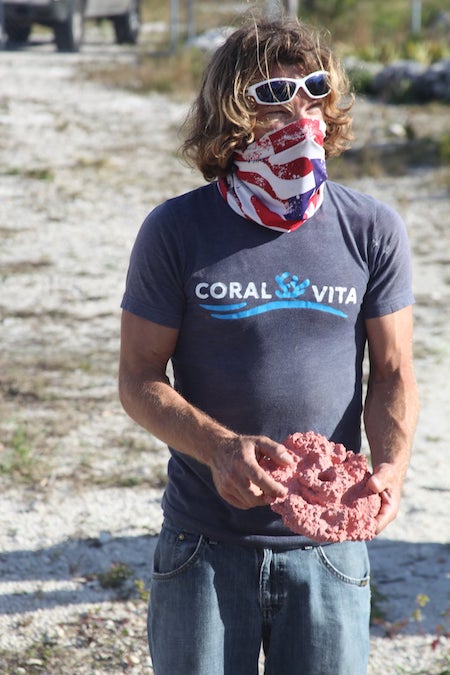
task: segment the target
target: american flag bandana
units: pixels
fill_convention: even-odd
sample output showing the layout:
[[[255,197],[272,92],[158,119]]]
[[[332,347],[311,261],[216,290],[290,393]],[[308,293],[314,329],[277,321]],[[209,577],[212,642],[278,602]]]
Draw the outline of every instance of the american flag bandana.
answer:
[[[277,231],[292,231],[297,229],[319,209],[323,201],[323,184],[327,179],[325,156],[323,145],[326,128],[325,122],[305,118],[296,121],[280,129],[266,134],[260,139],[252,143],[242,152],[236,152],[233,159],[233,170],[227,177],[218,181],[219,192],[235,212],[261,225]]]

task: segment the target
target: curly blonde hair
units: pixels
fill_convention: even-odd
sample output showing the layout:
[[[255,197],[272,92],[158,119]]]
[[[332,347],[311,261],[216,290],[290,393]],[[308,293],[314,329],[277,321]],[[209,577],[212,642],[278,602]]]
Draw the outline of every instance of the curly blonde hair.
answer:
[[[274,66],[297,65],[304,75],[320,69],[328,71],[331,88],[331,92],[323,101],[323,114],[327,129],[324,146],[327,157],[340,155],[352,138],[350,110],[353,104],[353,98],[349,96],[349,83],[345,72],[322,36],[311,27],[295,19],[284,18],[275,20],[250,21],[232,33],[225,42],[214,54],[204,72],[198,95],[193,104],[185,125],[187,136],[182,148],[183,155],[190,164],[196,166],[208,181],[228,175],[231,170],[234,151],[243,149],[254,140],[256,117],[252,99],[246,96],[247,86],[268,77]]]

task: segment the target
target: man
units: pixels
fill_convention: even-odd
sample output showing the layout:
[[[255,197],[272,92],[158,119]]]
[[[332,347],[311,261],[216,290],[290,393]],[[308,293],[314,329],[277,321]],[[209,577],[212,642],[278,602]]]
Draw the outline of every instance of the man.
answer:
[[[368,487],[382,498],[376,529],[379,533],[396,516],[417,415],[417,399],[411,356],[412,329],[410,261],[404,226],[394,211],[369,197],[326,180],[325,157],[340,153],[350,138],[350,104],[342,103],[348,90],[346,77],[331,51],[306,26],[287,20],[253,23],[236,30],[210,60],[190,120],[190,133],[183,150],[211,183],[157,207],[144,222],[133,249],[123,304],[120,391],[123,407],[136,422],[169,445],[171,455],[163,506],[165,520],[154,557],[148,625],[150,647],[155,675],[250,675],[256,673],[261,643],[264,649],[266,675],[362,675],[368,665],[369,568],[365,543],[357,541],[322,546],[288,530],[264,499],[285,494],[285,489],[260,467],[259,459],[267,456],[280,467],[292,461],[282,442],[291,432],[312,430],[359,452],[362,403],[362,363],[366,341],[369,347],[370,371],[363,416],[374,468]],[[174,387],[166,378],[167,361],[173,363]]]

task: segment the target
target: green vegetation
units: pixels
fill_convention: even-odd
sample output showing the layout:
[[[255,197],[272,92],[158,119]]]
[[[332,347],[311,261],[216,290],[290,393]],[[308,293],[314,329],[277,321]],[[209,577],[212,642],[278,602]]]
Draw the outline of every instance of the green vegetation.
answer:
[[[1,455],[0,468],[0,474],[5,474],[10,475],[24,479],[29,479],[33,473],[33,463],[31,441],[28,432],[24,426],[18,426],[13,432],[9,443],[4,449]]]
[[[345,54],[352,54],[366,60],[388,62],[396,58],[409,58],[429,63],[450,56],[450,45],[448,39],[448,26],[443,17],[443,4],[441,0],[428,0],[422,3],[421,33],[412,35],[411,0],[322,0],[299,0],[299,14],[302,19],[316,26],[330,31],[334,44]],[[196,0],[194,4],[194,16],[195,29],[198,34],[213,27],[239,24],[240,16],[223,6],[211,11],[212,3]],[[157,0],[143,0],[143,21],[148,22],[168,22],[170,17],[169,3],[161,3]],[[248,4],[248,13],[263,10],[266,6],[265,0],[257,0]],[[183,9],[185,4],[180,1],[180,28],[181,38],[186,19]]]
[[[411,0],[379,0],[375,3],[371,0],[300,0],[301,16],[307,21],[319,26],[323,26],[330,30],[334,41],[344,53],[350,53],[366,60],[388,62],[396,58],[409,58],[429,63],[450,55],[450,46],[448,42],[448,28],[442,19],[443,9],[441,0],[430,0],[422,3],[422,29],[420,35],[412,35],[411,22]]]
[[[55,640],[51,638],[45,633],[44,633],[20,655],[21,665],[17,670],[7,671],[13,673],[39,673],[46,672],[47,667],[57,658],[63,659],[64,655],[64,650],[59,646]]]
[[[443,165],[450,166],[450,131],[445,133],[440,137],[439,144],[439,153],[441,162]]]
[[[121,587],[133,574],[133,572],[127,564],[119,562],[115,562],[105,571],[99,574],[98,577],[100,584],[103,588],[112,588],[116,589]]]
[[[150,593],[146,585],[144,580],[140,579],[134,579],[134,585],[139,598],[139,599],[147,605],[149,601]]]
[[[450,44],[448,40],[448,28],[440,0],[422,2],[421,34],[411,34],[411,0],[335,0],[299,0],[300,18],[329,33],[334,47],[342,58],[351,56],[364,62],[385,64],[397,59],[410,59],[428,65],[445,58],[450,58]],[[143,33],[135,64],[92,66],[87,74],[90,78],[118,87],[144,93],[152,91],[185,98],[197,89],[201,72],[209,56],[188,43],[186,4],[180,1],[177,50],[168,28],[161,30],[161,26],[168,26],[170,19],[170,3],[161,3],[157,0],[143,0],[143,22],[155,26],[155,30]],[[233,11],[233,4],[217,7],[217,11],[212,11],[210,2],[198,0],[193,3],[193,19],[195,34],[201,34],[210,29],[226,26],[238,26],[243,16]],[[349,72],[354,90],[361,93],[369,92],[373,75],[369,69],[354,68]],[[266,7],[266,0],[257,0],[248,4],[247,14],[258,13]],[[409,82],[404,90],[396,91],[396,102],[410,101]]]
[[[371,582],[371,610],[370,621],[371,625],[375,624],[379,624],[383,623],[386,619],[386,613],[383,607],[383,603],[387,600],[387,596],[381,593],[376,583],[372,577]]]
[[[197,87],[201,73],[206,63],[206,56],[197,49],[190,48],[171,53],[147,53],[143,51],[138,55],[135,63],[118,63],[86,66],[85,74],[91,80],[105,83],[111,86],[139,93],[146,94],[152,91],[162,94],[176,96],[180,99],[187,99]],[[145,50],[145,44],[141,48]]]
[[[12,167],[7,167],[0,170],[3,175],[16,176],[23,176],[30,179],[37,180],[52,182],[55,177],[54,171],[52,169],[45,167],[34,168]]]

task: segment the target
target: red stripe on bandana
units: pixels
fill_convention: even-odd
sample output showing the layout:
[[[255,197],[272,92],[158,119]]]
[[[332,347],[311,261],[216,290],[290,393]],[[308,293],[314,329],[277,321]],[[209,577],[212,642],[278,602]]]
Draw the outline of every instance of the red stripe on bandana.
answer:
[[[323,145],[324,135],[324,123],[318,120],[302,119],[274,132],[268,133],[259,140],[249,145],[245,151],[235,154],[234,158],[235,162],[232,173],[218,182],[220,193],[230,206],[239,214],[264,226],[281,231],[290,231],[296,229],[316,212],[323,200],[323,191],[321,187],[327,178]]]

